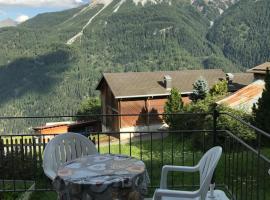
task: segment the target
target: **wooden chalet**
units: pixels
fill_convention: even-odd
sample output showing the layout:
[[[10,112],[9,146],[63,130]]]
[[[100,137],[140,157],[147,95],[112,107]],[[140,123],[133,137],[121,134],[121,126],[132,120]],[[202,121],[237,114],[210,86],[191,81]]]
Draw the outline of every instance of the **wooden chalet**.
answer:
[[[193,84],[200,76],[204,77],[210,87],[222,79],[225,79],[225,73],[219,69],[211,69],[207,70],[195,70],[173,71],[145,72],[112,73],[104,73],[96,89],[100,91],[100,95],[102,106],[102,114],[120,114],[122,115],[135,114],[133,115],[146,114],[142,116],[125,116],[117,117],[119,116],[104,117],[102,124],[102,131],[130,131],[143,130],[150,127],[156,129],[160,128],[164,125],[162,116],[157,116],[153,117],[152,115],[147,116],[148,113],[152,114],[153,113],[160,114],[164,113],[164,106],[171,89],[173,86],[181,91],[182,99],[186,104],[190,101],[189,97],[193,90]]]

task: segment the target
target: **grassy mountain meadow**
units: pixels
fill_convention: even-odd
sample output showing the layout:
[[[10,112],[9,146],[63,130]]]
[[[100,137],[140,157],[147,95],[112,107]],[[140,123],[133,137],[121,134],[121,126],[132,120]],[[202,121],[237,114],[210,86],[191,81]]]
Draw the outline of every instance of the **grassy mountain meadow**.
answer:
[[[98,0],[91,4],[60,12],[41,14],[16,27],[0,28],[0,116],[36,116],[45,115],[68,114],[76,112],[82,99],[88,96],[94,96],[98,94],[95,88],[103,72],[149,71],[212,68],[220,68],[231,72],[240,71],[267,60],[270,56],[268,51],[270,15],[268,0],[255,1],[251,0],[240,1],[234,4],[227,0],[216,0],[216,3],[196,0],[191,4],[189,0],[163,0],[150,1],[143,5],[140,3],[136,4],[131,0]],[[7,121],[1,121],[0,131],[4,131],[3,127],[11,127]],[[30,126],[25,123],[21,124],[22,129]],[[224,10],[224,13],[220,14],[220,9]]]

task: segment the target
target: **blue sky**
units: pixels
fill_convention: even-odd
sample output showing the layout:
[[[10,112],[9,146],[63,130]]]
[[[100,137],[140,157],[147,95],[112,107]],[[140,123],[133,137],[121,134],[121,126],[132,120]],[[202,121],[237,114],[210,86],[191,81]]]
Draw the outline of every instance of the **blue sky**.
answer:
[[[89,2],[89,0],[0,0],[0,21],[7,18],[11,18],[18,21],[23,21],[29,17],[31,18],[32,17],[40,13],[51,12],[59,11],[79,6],[80,5]]]

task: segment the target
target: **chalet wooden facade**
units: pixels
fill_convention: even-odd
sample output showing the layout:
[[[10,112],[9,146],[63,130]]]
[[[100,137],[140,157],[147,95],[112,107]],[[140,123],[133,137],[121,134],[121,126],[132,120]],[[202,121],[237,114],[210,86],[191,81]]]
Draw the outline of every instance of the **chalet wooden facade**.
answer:
[[[113,115],[111,114],[127,115],[129,116],[114,116],[103,118],[102,127],[103,131],[118,131],[141,130],[146,127],[150,127],[159,128],[164,125],[162,116],[153,116],[152,113],[160,114],[164,113],[164,106],[168,96],[170,95],[170,91],[172,87],[177,87],[181,92],[182,98],[186,104],[190,101],[189,96],[192,92],[193,87],[192,84],[202,75],[207,81],[210,87],[220,80],[225,78],[225,73],[221,70],[185,70],[183,71],[153,72],[140,72],[118,73],[105,73],[97,86],[97,90],[100,90],[100,96],[102,104],[102,114]]]

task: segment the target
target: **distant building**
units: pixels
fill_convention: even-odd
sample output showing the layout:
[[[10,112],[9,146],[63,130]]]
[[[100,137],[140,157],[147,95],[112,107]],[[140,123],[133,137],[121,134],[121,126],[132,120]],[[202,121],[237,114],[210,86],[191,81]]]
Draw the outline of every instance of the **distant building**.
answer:
[[[240,109],[247,112],[251,113],[253,105],[257,103],[258,100],[261,96],[265,86],[265,81],[264,83],[265,75],[268,67],[270,70],[270,62],[267,62],[246,71],[253,77],[253,82],[250,84],[237,91],[231,95],[217,102],[219,104],[223,104],[236,109]]]
[[[263,80],[256,80],[256,81],[241,89],[229,96],[217,102],[217,104],[223,104],[228,106],[232,108],[239,109],[250,113],[252,112],[252,108],[255,102],[256,104],[258,100],[261,97],[263,89],[265,84]]]
[[[264,80],[266,74],[267,68],[270,70],[270,62],[266,62],[262,64],[248,70],[247,71],[248,73],[252,73],[255,80]]]
[[[34,127],[33,130],[37,133],[49,135],[60,134],[69,132],[73,132],[80,133],[84,135],[87,135],[92,132],[96,132],[101,131],[101,125],[100,121],[94,120],[93,121],[77,122],[67,122],[69,121],[63,122],[58,122],[46,123],[46,125],[38,127]]]
[[[100,91],[100,95],[102,107],[102,114],[112,115],[113,114],[132,114],[136,115],[141,114],[145,114],[140,116],[126,116],[116,117],[118,116],[107,117],[102,120],[102,127],[103,131],[130,131],[156,129],[163,128],[164,124],[162,116],[151,116],[151,114],[160,114],[164,113],[164,106],[171,89],[173,87],[177,88],[181,93],[184,103],[190,103],[190,98],[189,98],[193,91],[193,84],[201,75],[205,79],[210,87],[211,87],[220,80],[224,80],[226,77],[225,73],[219,69],[210,69],[208,70],[194,70],[172,71],[146,72],[111,73],[104,73],[96,89]],[[231,89],[234,91],[251,83],[253,79],[250,74],[244,73],[245,78],[241,78],[240,74],[235,76],[231,81]],[[239,80],[239,83],[234,82]]]
[[[228,91],[231,92],[235,92],[244,87],[248,85],[254,81],[254,77],[253,74],[249,73],[226,73],[226,79],[228,82]]]

